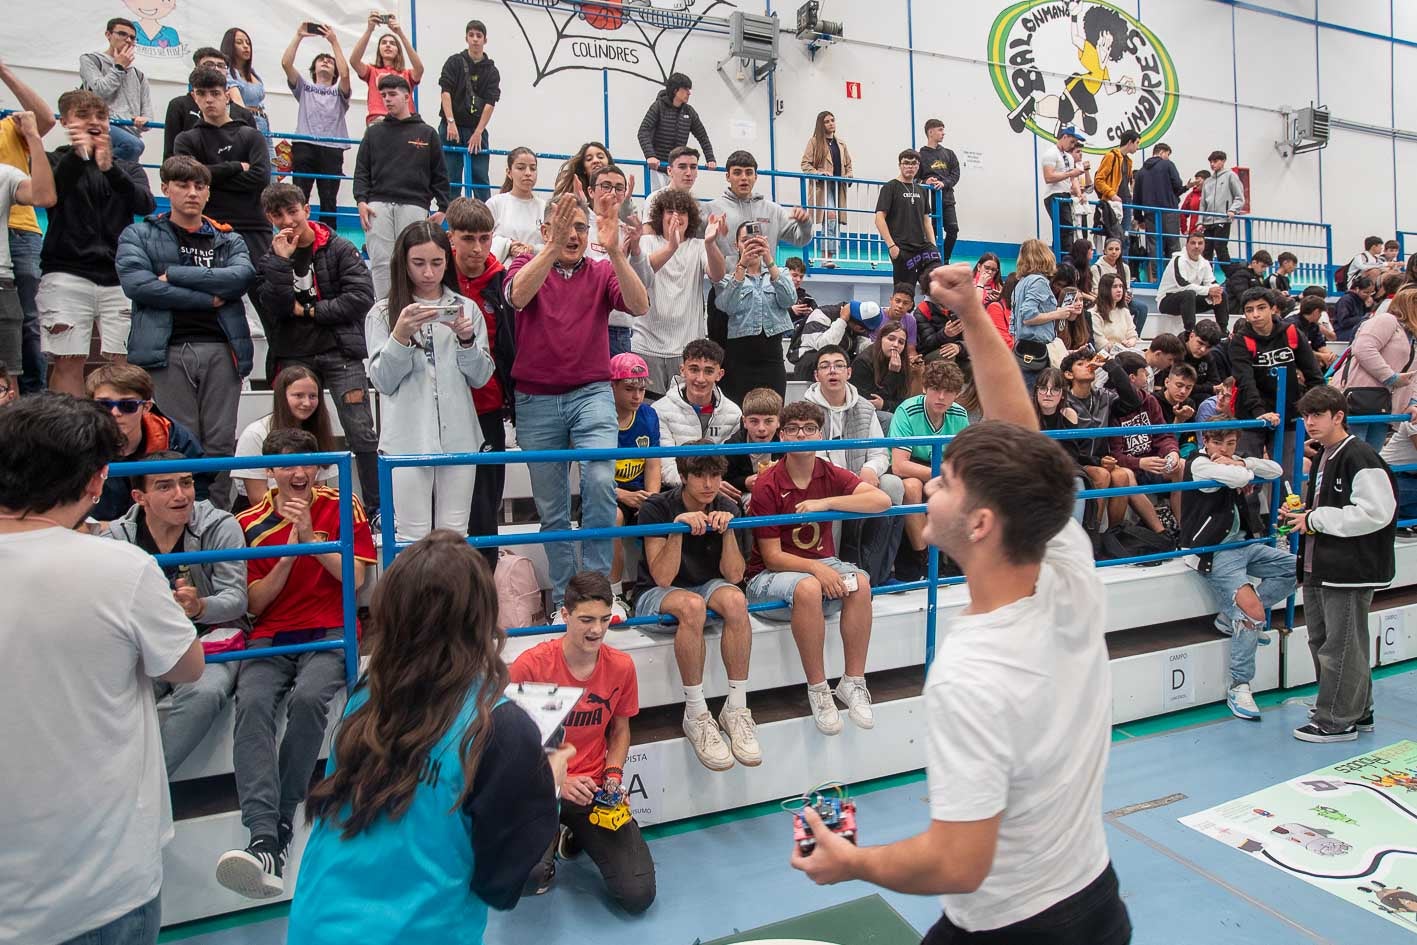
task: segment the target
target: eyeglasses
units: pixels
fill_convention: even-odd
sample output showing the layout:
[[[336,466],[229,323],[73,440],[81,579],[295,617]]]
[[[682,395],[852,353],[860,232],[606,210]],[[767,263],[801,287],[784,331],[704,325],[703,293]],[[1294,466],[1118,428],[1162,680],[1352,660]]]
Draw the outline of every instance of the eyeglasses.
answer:
[[[810,436],[818,434],[821,428],[816,424],[792,424],[782,427],[781,432],[786,435],[793,436],[801,435]]]
[[[596,189],[608,193],[617,193],[622,194],[627,193],[627,185],[623,184],[618,185],[606,182],[601,182],[596,184]]]
[[[583,236],[587,234],[589,230],[588,225],[583,223],[572,224],[571,229],[577,234]]]
[[[139,398],[105,399],[95,399],[95,403],[106,411],[111,412],[115,410],[122,414],[128,415],[138,412],[142,407],[151,401]]]
[[[119,30],[112,30],[112,35],[126,40],[133,41],[136,39],[136,34]]]
[[[1039,396],[1061,396],[1064,390],[1055,388],[1046,388],[1040,387],[1036,389],[1036,394]]]
[[[8,385],[0,386],[0,397],[4,396],[8,396],[12,391],[12,387]]]
[[[817,365],[817,370],[829,373],[842,373],[848,371],[848,365],[843,362],[822,362]]]

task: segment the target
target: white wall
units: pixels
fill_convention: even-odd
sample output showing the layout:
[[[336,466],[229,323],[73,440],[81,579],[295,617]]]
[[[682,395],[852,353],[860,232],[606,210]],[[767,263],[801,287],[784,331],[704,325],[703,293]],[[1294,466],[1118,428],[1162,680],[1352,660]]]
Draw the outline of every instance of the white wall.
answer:
[[[693,103],[704,117],[720,161],[736,147],[753,150],[762,165],[794,171],[818,110],[832,109],[855,159],[857,177],[892,177],[898,149],[920,143],[924,118],[941,117],[947,124],[947,145],[979,153],[977,165],[966,166],[958,194],[964,238],[1011,243],[1034,234],[1038,224],[1036,154],[1047,142],[1011,131],[985,62],[990,28],[1001,5],[914,0],[825,0],[824,16],[844,21],[848,39],[820,52],[813,61],[791,33],[782,34],[780,63],[771,84],[736,80],[736,61],[714,70],[727,53],[727,36],[707,30],[668,31],[655,56],[642,46],[637,75],[581,69],[548,74],[534,87],[533,49],[545,61],[551,48],[549,24],[575,14],[564,0],[541,0],[543,8],[521,0],[400,0],[404,24],[417,23],[416,41],[429,67],[420,95],[423,115],[437,121],[437,74],[445,57],[460,48],[463,22],[473,16],[489,25],[489,51],[502,70],[504,97],[491,127],[495,148],[528,145],[543,153],[570,153],[582,140],[607,138],[613,154],[637,158],[636,129],[662,72],[674,66],[695,78]],[[1282,127],[1277,109],[1321,101],[1338,121],[1417,130],[1417,103],[1394,99],[1393,75],[1412,75],[1417,63],[1417,6],[1403,0],[1270,0],[1265,13],[1215,0],[1118,0],[1118,7],[1150,28],[1174,59],[1180,92],[1176,117],[1164,135],[1184,176],[1204,166],[1205,155],[1216,146],[1252,171],[1254,214],[1331,222],[1336,256],[1346,258],[1366,234],[1417,226],[1417,190],[1397,172],[1417,151],[1417,144],[1370,131],[1336,128],[1328,150],[1282,161],[1272,146]],[[277,59],[296,21],[316,17],[335,22],[348,49],[359,32],[363,2],[264,1],[246,5],[235,18],[255,36],[259,67],[272,87],[270,110],[276,128],[294,128],[293,103],[283,87]],[[0,54],[52,102],[77,80],[69,68],[81,50],[101,46],[101,26],[84,35],[44,31],[42,7],[24,9],[0,43]],[[228,20],[213,0],[190,0],[172,17],[191,46],[216,43]],[[167,99],[182,91],[183,63],[149,64],[158,118]],[[79,0],[85,23],[125,12],[114,0]],[[615,41],[636,38],[633,24],[598,32],[579,19],[571,31]],[[796,2],[742,0],[747,12],[776,9],[786,22],[794,18]],[[1040,57],[1040,65],[1062,73],[1078,68],[1072,50]],[[735,7],[723,0],[694,0],[689,12],[725,16]],[[720,174],[704,173],[699,192],[706,197],[723,186]],[[358,88],[350,125],[356,135],[362,127],[363,90]],[[797,185],[784,182],[777,193],[784,202],[797,201]],[[541,183],[549,186],[558,161],[542,161]],[[861,82],[861,99],[846,99],[845,82]],[[558,61],[568,62],[569,41],[561,41]],[[500,180],[501,160],[493,158],[493,181]],[[306,44],[299,61],[307,62],[316,47]]]

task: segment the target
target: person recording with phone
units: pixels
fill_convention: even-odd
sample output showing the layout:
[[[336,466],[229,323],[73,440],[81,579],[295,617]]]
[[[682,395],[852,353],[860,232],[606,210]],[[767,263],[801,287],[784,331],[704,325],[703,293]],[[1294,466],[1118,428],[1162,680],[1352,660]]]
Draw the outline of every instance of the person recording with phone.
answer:
[[[321,222],[332,227],[337,226],[336,211],[345,151],[349,145],[319,139],[347,139],[349,135],[346,119],[351,97],[350,68],[333,27],[306,21],[296,32],[280,60],[288,85],[298,104],[296,132],[316,140],[296,140],[291,144],[291,168],[294,180],[308,198],[313,188],[318,188]],[[295,54],[306,37],[322,38],[329,43],[330,51],[317,53],[308,67],[308,79],[295,66]],[[324,175],[317,179],[310,174]]]
[[[496,368],[489,351],[485,321],[475,303],[454,291],[456,276],[448,236],[438,224],[425,220],[406,227],[394,243],[388,296],[371,307],[365,322],[369,380],[384,399],[379,448],[385,454],[479,452],[483,439],[470,389],[485,386]],[[466,536],[476,471],[474,466],[399,467],[393,474],[393,511],[398,541],[417,541],[435,528],[445,528]]]
[[[501,656],[507,635],[496,624],[497,596],[482,554],[466,545],[464,533],[439,530],[403,552],[380,581],[372,601],[368,637],[376,642],[368,669],[351,694],[322,780],[310,793],[306,816],[314,825],[301,861],[298,889],[289,917],[289,940],[311,945],[352,942],[482,942],[490,909],[507,910],[515,907],[529,874],[558,835],[557,793],[567,780],[567,765],[577,750],[568,744],[547,755],[536,723],[518,704],[503,697],[511,676]],[[394,754],[387,752],[384,731],[405,732]]]
[[[736,266],[716,284],[716,306],[728,317],[727,336],[724,346],[726,374],[720,386],[730,395],[761,387],[771,388],[781,395],[786,392],[786,372],[782,353],[781,336],[793,330],[791,307],[797,302],[796,288],[788,272],[779,268],[770,251],[762,220],[749,220],[740,224],[735,234],[737,253]]]
[[[387,112],[379,93],[378,82],[383,75],[392,74],[402,76],[411,88],[416,88],[424,75],[425,67],[417,51],[403,30],[395,14],[389,12],[371,11],[367,18],[365,30],[352,47],[349,58],[355,75],[368,86],[366,125],[381,119]],[[376,28],[381,25],[389,31],[380,36],[376,44],[374,63],[364,62],[364,54]],[[408,63],[405,67],[405,55]]]

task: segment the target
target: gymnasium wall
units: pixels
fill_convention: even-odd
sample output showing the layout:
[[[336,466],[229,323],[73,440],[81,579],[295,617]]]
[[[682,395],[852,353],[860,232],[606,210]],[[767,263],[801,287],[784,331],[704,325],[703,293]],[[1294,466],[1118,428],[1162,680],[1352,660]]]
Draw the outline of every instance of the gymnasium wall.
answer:
[[[1039,231],[1036,153],[1048,143],[1033,130],[1012,131],[1007,118],[1018,84],[1041,84],[1041,98],[1053,96],[1071,74],[1082,71],[1064,0],[1027,0],[1007,6],[946,0],[823,0],[823,17],[844,22],[847,39],[811,54],[791,33],[782,33],[777,72],[760,83],[731,59],[722,19],[738,7],[725,0],[609,0],[597,4],[558,0],[400,0],[399,14],[427,61],[419,108],[430,121],[437,121],[437,74],[445,57],[462,47],[463,23],[477,17],[488,25],[488,49],[503,75],[503,99],[491,127],[494,148],[527,145],[542,153],[565,153],[585,139],[603,139],[616,155],[639,157],[635,131],[650,100],[669,71],[684,71],[696,81],[692,102],[704,117],[720,161],[739,146],[754,151],[762,165],[795,171],[818,110],[831,109],[854,158],[856,177],[890,178],[899,149],[921,143],[924,119],[939,116],[965,168],[957,196],[964,239],[1014,243]],[[1417,227],[1417,188],[1398,173],[1417,153],[1416,101],[1396,101],[1397,78],[1417,71],[1417,3],[1393,0],[1120,0],[1114,8],[1129,17],[1126,54],[1107,65],[1112,79],[1135,79],[1136,92],[1098,93],[1098,130],[1089,143],[1101,147],[1140,109],[1143,141],[1167,140],[1183,176],[1205,166],[1206,153],[1218,147],[1251,172],[1254,214],[1332,223],[1336,261],[1360,248],[1363,235]],[[161,24],[177,30],[178,45],[140,49],[139,65],[149,73],[158,120],[168,98],[182,90],[192,48],[217,42],[227,25],[239,25],[253,35],[258,69],[267,81],[273,128],[294,129],[294,108],[277,62],[297,23],[308,18],[334,23],[347,51],[361,30],[367,3],[258,0],[227,9],[210,0],[155,0]],[[52,101],[74,84],[78,53],[102,47],[102,21],[140,6],[140,0],[80,0],[68,4],[63,32],[46,28],[53,11],[34,3],[13,12],[0,54]],[[1284,130],[1280,110],[1312,102],[1329,105],[1335,125],[1328,149],[1283,160],[1273,146]],[[795,22],[796,4],[743,0],[745,12],[777,12],[787,28]],[[356,85],[351,131],[362,129],[363,90]],[[787,203],[799,200],[797,181],[783,181],[777,195]],[[705,173],[699,189],[705,197],[722,186],[721,175]],[[296,63],[303,68],[322,44],[307,40]],[[558,162],[542,161],[541,185],[549,185]],[[1057,123],[1035,114],[1035,127],[1050,135]],[[148,137],[150,159],[161,146],[156,133]],[[1103,4],[1084,0],[1081,14]]]

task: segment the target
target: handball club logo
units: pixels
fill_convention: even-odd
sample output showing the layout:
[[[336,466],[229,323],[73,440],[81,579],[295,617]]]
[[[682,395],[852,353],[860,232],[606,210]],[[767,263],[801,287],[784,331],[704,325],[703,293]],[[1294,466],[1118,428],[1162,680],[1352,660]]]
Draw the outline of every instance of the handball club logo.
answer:
[[[1122,10],[1098,0],[1025,0],[1006,6],[991,26],[988,49],[991,78],[1015,133],[1031,132],[1052,141],[1062,127],[1074,126],[1088,139],[1086,150],[1101,153],[1115,146],[1123,130],[1137,130],[1142,148],[1157,142],[1173,122],[1180,95],[1175,65],[1168,51],[1152,31]]]

